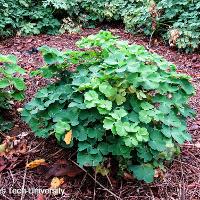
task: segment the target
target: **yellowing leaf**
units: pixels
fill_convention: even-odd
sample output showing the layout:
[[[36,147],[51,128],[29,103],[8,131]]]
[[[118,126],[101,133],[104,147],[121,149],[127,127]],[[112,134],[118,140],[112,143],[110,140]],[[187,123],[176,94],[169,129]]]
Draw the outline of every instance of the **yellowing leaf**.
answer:
[[[96,173],[100,173],[103,177],[104,176],[108,175],[109,171],[110,170],[101,165],[97,165],[99,166],[96,166]]]
[[[64,140],[67,145],[70,144],[70,143],[72,139],[72,130],[70,130],[70,131],[66,133]]]
[[[4,153],[6,151],[6,147],[7,145],[8,144],[4,143],[0,145],[0,153]]]
[[[44,159],[37,159],[39,160],[35,160],[31,162],[26,165],[26,168],[28,168],[32,169],[37,167],[41,165],[44,165],[46,163]]]
[[[58,179],[60,178],[54,177],[51,182],[51,187],[49,188],[54,189],[56,189],[60,187],[64,182],[64,179],[62,178]]]

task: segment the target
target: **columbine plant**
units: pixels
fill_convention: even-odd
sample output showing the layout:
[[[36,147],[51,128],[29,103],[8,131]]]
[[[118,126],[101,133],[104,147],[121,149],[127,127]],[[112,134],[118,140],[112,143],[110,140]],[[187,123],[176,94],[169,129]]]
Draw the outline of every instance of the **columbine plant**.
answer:
[[[163,161],[172,159],[179,151],[179,145],[192,138],[186,131],[186,117],[193,115],[193,111],[188,107],[188,98],[194,94],[194,89],[189,81],[190,77],[182,74],[177,74],[175,66],[156,54],[149,53],[144,47],[136,45],[129,45],[128,42],[119,40],[109,32],[101,31],[96,35],[92,35],[77,42],[78,47],[83,49],[75,51],[70,50],[62,52],[46,46],[41,47],[40,50],[43,54],[46,65],[35,73],[42,75],[47,78],[56,78],[56,82],[40,90],[36,95],[34,99],[25,106],[22,116],[36,134],[41,137],[47,137],[54,134],[58,141],[63,144],[66,142],[66,133],[71,132],[73,137],[71,141],[69,139],[67,146],[74,146],[78,148],[77,161],[80,166],[96,166],[104,163],[108,157],[112,155],[117,160],[125,165],[125,170],[131,170],[137,179],[149,182],[153,181],[155,168],[163,168]],[[75,67],[75,71],[70,69]]]

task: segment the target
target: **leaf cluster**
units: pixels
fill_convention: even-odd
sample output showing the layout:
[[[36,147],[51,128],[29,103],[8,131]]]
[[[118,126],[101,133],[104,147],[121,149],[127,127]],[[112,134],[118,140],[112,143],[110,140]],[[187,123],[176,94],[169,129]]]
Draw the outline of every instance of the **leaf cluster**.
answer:
[[[23,75],[25,72],[25,70],[18,66],[16,57],[12,55],[4,55],[0,54],[0,100],[0,108],[4,108],[5,109],[9,108],[9,101],[16,100],[21,101],[19,100],[23,100],[24,96],[23,92],[24,92],[26,86],[25,85],[23,78],[19,77],[19,75]]]
[[[11,55],[4,55],[0,54],[0,109],[1,113],[0,118],[0,130],[4,131],[10,128],[11,127],[11,123],[4,120],[3,111],[11,108],[11,104],[13,104],[13,101],[20,101],[24,99],[24,91],[26,86],[25,85],[23,78],[19,77],[25,73],[26,72],[22,68],[17,65],[17,60],[15,56]]]

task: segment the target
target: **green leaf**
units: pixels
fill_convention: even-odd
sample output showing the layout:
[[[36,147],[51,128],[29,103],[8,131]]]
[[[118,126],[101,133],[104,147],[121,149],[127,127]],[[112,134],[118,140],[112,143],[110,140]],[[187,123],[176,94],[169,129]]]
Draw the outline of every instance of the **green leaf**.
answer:
[[[149,110],[154,108],[154,106],[147,102],[142,102],[141,104],[141,108],[144,110]]]
[[[100,114],[105,114],[109,113],[109,112],[112,108],[112,102],[107,100],[99,100],[97,103],[97,109],[98,109]]]
[[[194,87],[192,85],[187,79],[183,79],[182,81],[181,79],[181,86],[188,95],[194,94],[195,92]]]
[[[12,97],[15,99],[13,100],[20,101],[24,100],[24,93],[22,92],[16,92],[12,94]]]
[[[127,111],[122,108],[119,109],[114,110],[114,112],[109,114],[113,117],[111,118],[113,118],[117,120],[119,120],[124,117],[128,114]]]
[[[47,46],[43,46],[39,48],[38,47],[39,51],[41,51],[43,56],[46,63],[50,65],[57,63],[63,63],[64,61],[63,53],[54,48],[51,48]]]
[[[154,150],[161,151],[165,151],[166,149],[166,140],[158,130],[153,130],[155,131],[150,132],[150,141],[148,143],[150,147]]]
[[[88,132],[87,128],[83,128],[85,127],[78,125],[80,126],[75,127],[73,130],[73,134],[74,138],[75,138],[79,141],[86,141],[87,139],[87,132]]]
[[[95,129],[93,128],[89,128],[87,132],[88,137],[94,139],[99,140],[97,141],[101,141],[104,134],[104,130],[103,127],[95,127]]]
[[[125,129],[122,122],[121,121],[117,121],[115,124],[115,127],[118,135],[121,136],[126,136],[128,134]]]
[[[87,108],[90,108],[95,107],[98,102],[98,93],[92,90],[89,91],[84,94],[85,101],[84,99],[84,101],[86,105]]]
[[[147,111],[143,110],[142,109],[139,113],[139,117],[140,121],[147,124],[148,123],[150,123],[152,118],[150,117]]]
[[[147,142],[149,138],[149,134],[146,128],[141,128],[136,132],[136,136],[137,140],[141,142],[142,141],[143,141]]]
[[[151,155],[150,150],[148,146],[142,146],[138,148],[137,149],[137,153],[138,157],[144,160],[144,162],[148,162],[152,160],[153,158],[152,153]]]
[[[58,121],[55,125],[55,136],[59,142],[60,141],[61,141],[63,136],[64,136],[66,132],[70,130],[70,126],[67,122],[63,121]]]
[[[117,90],[111,86],[108,82],[104,82],[100,84],[99,87],[100,92],[102,92],[107,98],[115,96],[117,94]]]
[[[122,96],[121,94],[117,94],[115,97],[115,98],[117,105],[121,105],[122,104],[126,101],[126,97]]]
[[[128,147],[132,147],[130,148],[135,147],[138,145],[138,142],[135,136],[133,135],[127,135],[127,136],[123,138],[123,142],[124,141],[126,146]]]
[[[10,84],[9,80],[6,78],[2,78],[4,79],[0,79],[0,88],[5,88],[9,86]]]
[[[86,166],[96,166],[100,164],[103,160],[103,156],[102,155],[98,153],[99,154],[94,154],[92,155],[86,152],[80,151],[82,152],[78,152],[77,157],[77,161],[78,163],[81,167]]]
[[[58,121],[55,125],[55,132],[60,135],[60,134],[64,134],[65,132],[70,130],[70,126],[67,122],[63,121]]]
[[[111,130],[115,122],[115,120],[113,118],[109,117],[105,117],[105,119],[103,121],[103,127],[107,130]]]
[[[25,89],[26,87],[24,82],[22,78],[13,78],[12,80],[14,85],[17,90],[21,91]]]
[[[139,180],[143,180],[148,183],[154,182],[153,181],[155,172],[153,166],[150,164],[144,164],[142,165],[133,165],[129,166],[129,170],[133,172],[133,173],[136,177]]]

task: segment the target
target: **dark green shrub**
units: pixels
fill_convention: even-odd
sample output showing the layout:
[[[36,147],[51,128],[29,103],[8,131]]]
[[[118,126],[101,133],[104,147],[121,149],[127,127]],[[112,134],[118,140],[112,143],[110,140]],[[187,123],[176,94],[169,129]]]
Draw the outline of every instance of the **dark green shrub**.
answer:
[[[190,1],[186,0],[181,1],[175,0],[157,0],[153,1],[145,0],[66,0],[40,0],[36,1],[30,0],[21,0],[19,1],[9,0],[10,1],[0,0],[0,36],[9,36],[17,33],[23,35],[45,33],[52,34],[66,32],[64,31],[74,32],[78,31],[77,26],[78,28],[77,22],[88,27],[93,27],[100,22],[106,21],[109,22],[118,21],[119,23],[123,22],[126,30],[132,33],[144,33],[149,36],[161,35],[165,40],[169,42],[171,46],[176,46],[180,49],[184,49],[188,52],[190,52],[198,49],[200,44],[200,2],[197,0]],[[71,23],[72,20],[77,23]]]
[[[134,175],[140,180],[152,182],[155,168],[163,168],[163,161],[172,159],[179,151],[179,145],[192,138],[186,131],[186,117],[193,115],[193,111],[188,107],[188,98],[194,93],[194,89],[189,81],[190,77],[182,74],[177,74],[175,66],[156,54],[150,53],[141,46],[135,45],[128,45],[128,42],[119,40],[109,32],[100,31],[97,35],[92,35],[77,42],[77,46],[84,49],[75,51],[69,50],[62,52],[46,46],[40,48],[45,60],[46,65],[34,74],[39,74],[47,78],[58,78],[56,82],[38,91],[33,100],[26,105],[22,113],[23,119],[26,121],[37,136],[46,138],[53,134],[60,143],[64,145],[66,140],[66,134],[71,130],[73,138],[68,147],[74,146],[78,148],[77,161],[80,166],[96,166],[102,163],[111,155],[124,164],[126,169],[133,171]],[[77,67],[73,73],[70,69],[70,67]]]
[[[13,35],[17,33],[23,35],[44,33],[50,33],[48,34],[57,33],[61,24],[53,15],[53,8],[47,7],[49,8],[45,8],[42,3],[42,1],[24,0],[14,1],[16,0],[1,0],[0,3],[0,36],[9,36]]]

